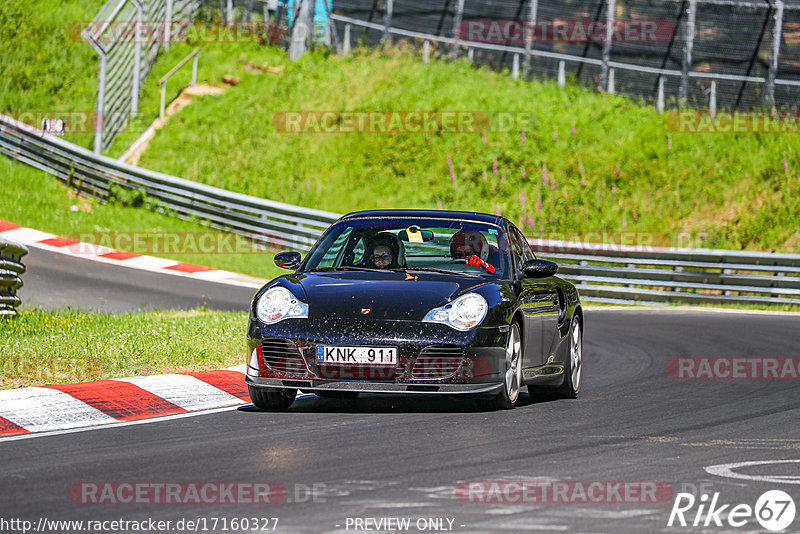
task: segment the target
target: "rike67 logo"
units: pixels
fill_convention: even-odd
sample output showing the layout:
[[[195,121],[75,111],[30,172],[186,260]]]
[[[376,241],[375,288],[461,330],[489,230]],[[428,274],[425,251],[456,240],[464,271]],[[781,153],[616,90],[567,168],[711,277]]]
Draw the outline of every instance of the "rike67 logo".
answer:
[[[791,496],[782,490],[770,490],[762,494],[756,501],[754,507],[747,504],[722,504],[719,499],[720,494],[716,491],[711,497],[704,493],[698,500],[692,493],[678,493],[668,520],[667,526],[694,527],[709,527],[713,526],[731,528],[739,528],[745,526],[754,518],[764,529],[775,532],[784,530],[791,525],[795,518],[796,512],[795,503]]]

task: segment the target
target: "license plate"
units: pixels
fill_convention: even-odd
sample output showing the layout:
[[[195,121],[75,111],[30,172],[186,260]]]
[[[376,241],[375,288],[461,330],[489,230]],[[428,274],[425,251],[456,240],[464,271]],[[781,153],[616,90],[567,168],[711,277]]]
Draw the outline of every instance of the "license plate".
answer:
[[[397,361],[397,347],[358,347],[336,346],[326,346],[318,345],[316,351],[316,362],[321,363],[356,364],[373,365],[396,365]]]

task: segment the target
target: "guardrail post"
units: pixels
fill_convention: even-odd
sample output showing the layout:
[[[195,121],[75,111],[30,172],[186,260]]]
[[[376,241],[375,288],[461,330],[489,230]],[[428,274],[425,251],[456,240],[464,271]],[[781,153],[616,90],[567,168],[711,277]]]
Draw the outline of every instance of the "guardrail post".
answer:
[[[687,16],[685,38],[683,50],[681,74],[681,80],[679,94],[682,105],[685,105],[688,99],[688,90],[689,74],[692,62],[692,57],[693,43],[695,31],[695,25],[697,6],[697,0],[689,0],[689,4]]]
[[[528,21],[525,30],[525,55],[523,65],[523,77],[527,79],[530,73],[531,63],[532,43],[533,45],[534,31],[536,26],[538,13],[538,0],[530,0],[529,8]],[[561,66],[563,60],[559,65]]]
[[[764,104],[773,108],[774,104],[775,81],[777,72],[782,36],[782,32],[784,8],[784,4],[783,0],[775,0],[775,7],[774,20],[772,32],[772,46],[769,58],[769,65],[766,89],[764,93]]]
[[[468,61],[472,63],[473,61],[474,63],[474,49],[471,47],[469,47],[467,53]]]
[[[519,63],[519,54],[514,54],[513,58],[512,69],[512,78],[514,79],[518,79],[519,77],[520,66]]]
[[[615,21],[616,0],[607,0],[606,25],[606,37],[603,44],[602,59],[600,78],[602,89],[608,91],[608,87],[609,67]]]
[[[665,96],[664,92],[665,80],[663,75],[660,75],[658,79],[658,88],[656,104],[657,111],[661,114],[663,114],[665,106]]]
[[[451,59],[453,60],[457,59],[458,55],[459,47],[459,38],[460,26],[462,21],[464,5],[464,0],[458,0],[456,13],[454,18],[453,37],[453,42],[451,50]]]
[[[423,44],[423,63],[428,64],[430,60],[430,42],[426,39]]]
[[[564,88],[566,84],[565,67],[565,61],[561,60],[558,65],[558,70],[557,83],[559,88]]]
[[[393,0],[386,0],[386,10],[384,18],[384,26],[383,35],[380,42],[387,42],[391,45],[391,37],[389,31],[390,30],[393,11]]]
[[[612,95],[615,94],[615,71],[612,67],[610,70],[609,68],[608,79],[608,93]]]

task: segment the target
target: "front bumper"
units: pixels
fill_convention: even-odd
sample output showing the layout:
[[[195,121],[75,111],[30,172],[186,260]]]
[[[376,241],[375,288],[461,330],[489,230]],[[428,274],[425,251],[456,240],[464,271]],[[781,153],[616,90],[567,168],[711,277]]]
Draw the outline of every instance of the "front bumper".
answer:
[[[370,321],[289,319],[273,325],[264,325],[252,320],[248,332],[249,358],[246,382],[253,387],[358,392],[429,394],[480,394],[497,392],[502,387],[507,329],[501,326],[479,328],[466,332],[458,332],[445,325],[405,321]],[[397,365],[383,367],[347,364],[318,364],[314,357],[317,345],[398,347]],[[282,347],[287,360],[280,360]]]

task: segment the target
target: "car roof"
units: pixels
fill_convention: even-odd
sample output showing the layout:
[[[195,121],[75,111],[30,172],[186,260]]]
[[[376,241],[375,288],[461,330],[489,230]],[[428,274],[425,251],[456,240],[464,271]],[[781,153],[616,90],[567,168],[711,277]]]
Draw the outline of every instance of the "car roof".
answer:
[[[410,217],[430,218],[453,219],[459,219],[498,225],[504,228],[508,225],[508,221],[504,217],[482,213],[462,211],[434,210],[410,210],[388,209],[386,210],[369,210],[353,212],[344,216],[339,220],[344,220],[360,218],[387,218]]]

